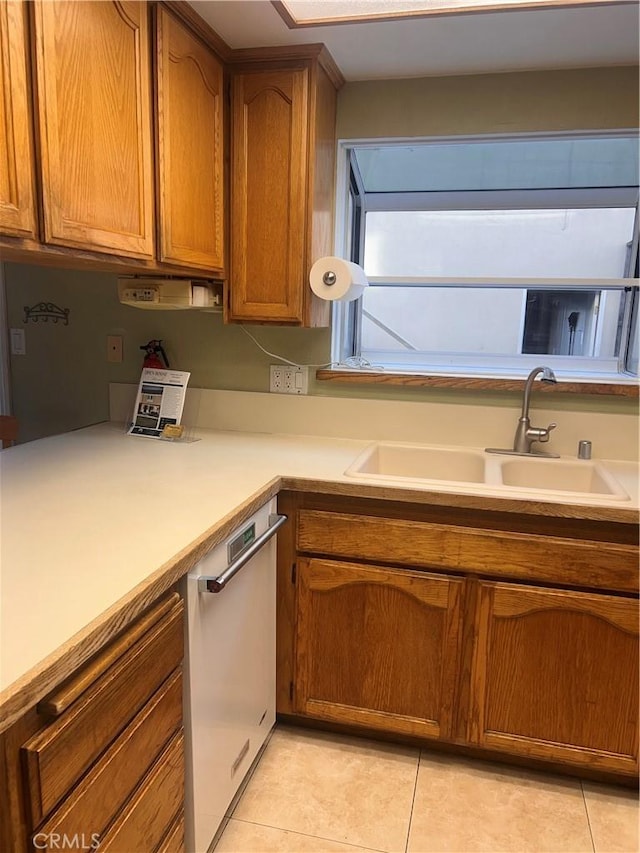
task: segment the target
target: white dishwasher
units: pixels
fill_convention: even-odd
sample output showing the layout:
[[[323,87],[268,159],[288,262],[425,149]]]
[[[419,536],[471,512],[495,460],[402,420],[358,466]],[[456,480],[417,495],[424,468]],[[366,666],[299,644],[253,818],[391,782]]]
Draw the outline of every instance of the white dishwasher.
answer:
[[[275,722],[276,531],[286,520],[286,516],[277,516],[275,497],[201,560],[183,582],[182,592],[187,608],[184,701],[185,707],[186,779],[185,802],[186,845],[188,853],[206,853],[237,790]]]

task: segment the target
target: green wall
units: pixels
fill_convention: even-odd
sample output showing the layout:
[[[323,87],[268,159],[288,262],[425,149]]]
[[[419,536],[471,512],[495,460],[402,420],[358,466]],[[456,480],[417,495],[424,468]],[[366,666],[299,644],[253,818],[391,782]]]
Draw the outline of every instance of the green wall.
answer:
[[[15,415],[20,419],[22,441],[83,426],[108,417],[108,381],[137,382],[142,362],[139,346],[152,338],[163,338],[172,366],[191,371],[191,387],[268,391],[269,364],[277,360],[261,352],[238,325],[225,326],[220,315],[197,312],[149,312],[119,305],[114,274],[64,270],[9,263],[5,265],[9,326],[25,328],[27,355],[11,357],[12,389]],[[501,74],[347,83],[339,93],[337,135],[339,139],[623,128],[638,127],[638,76],[636,68],[617,68]],[[498,405],[513,404],[515,395],[373,386],[354,387],[310,380],[310,394]],[[324,364],[330,359],[330,331],[253,326],[248,328],[266,349],[299,363]],[[557,408],[628,413],[637,410],[634,402],[605,398],[575,396],[554,398]],[[46,300],[70,309],[70,325],[24,323],[24,307]],[[105,339],[110,333],[124,336],[124,363],[107,364]]]

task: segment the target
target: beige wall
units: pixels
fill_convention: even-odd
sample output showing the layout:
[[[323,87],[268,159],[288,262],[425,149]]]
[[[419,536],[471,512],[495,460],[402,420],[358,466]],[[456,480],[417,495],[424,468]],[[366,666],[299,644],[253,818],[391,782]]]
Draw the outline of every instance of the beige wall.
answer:
[[[355,82],[346,84],[339,93],[337,131],[338,139],[394,137],[444,136],[448,135],[631,128],[639,127],[638,67],[618,67],[569,70]]]
[[[115,275],[6,264],[9,326],[26,329],[28,355],[11,357],[14,410],[20,420],[22,441],[107,419],[107,382],[137,382],[142,361],[139,346],[152,338],[162,338],[173,367],[192,371],[191,387],[268,391],[270,356],[263,354],[238,326],[223,326],[221,316],[196,312],[147,312],[118,304]],[[613,68],[348,83],[339,93],[338,138],[352,138],[638,127],[638,69]],[[362,386],[358,388],[311,380],[310,393],[320,395],[369,397],[517,407],[517,395]],[[300,363],[323,364],[330,359],[330,330],[307,330],[254,326],[248,328],[266,349]],[[568,396],[553,398],[556,409],[630,413],[636,411],[635,403],[622,400]],[[24,307],[48,300],[71,310],[69,326],[24,322]],[[124,340],[124,362],[113,366],[106,361],[106,335],[121,334]]]

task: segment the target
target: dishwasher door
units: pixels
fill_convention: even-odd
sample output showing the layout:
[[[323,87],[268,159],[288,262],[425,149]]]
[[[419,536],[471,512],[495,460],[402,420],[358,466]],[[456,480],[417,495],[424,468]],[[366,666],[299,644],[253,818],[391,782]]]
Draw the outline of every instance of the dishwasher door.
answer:
[[[185,815],[187,851],[206,853],[237,790],[275,722],[276,546],[274,531],[285,520],[275,515],[277,502],[273,499],[239,527],[237,531],[203,558],[184,581],[183,592],[187,603],[185,673],[186,809]],[[207,591],[217,587],[222,575],[221,591]],[[237,563],[243,564],[237,573],[233,573]],[[233,575],[225,583],[225,574]]]

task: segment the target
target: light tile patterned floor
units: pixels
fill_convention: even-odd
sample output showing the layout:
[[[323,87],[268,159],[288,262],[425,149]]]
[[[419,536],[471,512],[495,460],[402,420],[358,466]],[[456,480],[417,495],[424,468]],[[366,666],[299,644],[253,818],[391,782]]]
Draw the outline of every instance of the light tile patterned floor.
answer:
[[[395,745],[296,728],[277,727],[215,849],[215,853],[449,853],[584,853],[639,853],[638,794],[626,790]]]

